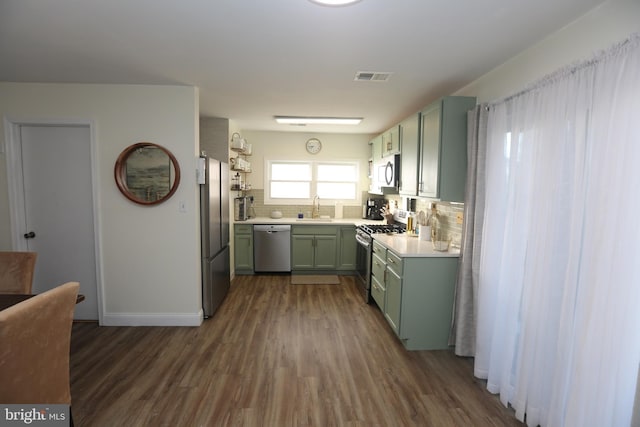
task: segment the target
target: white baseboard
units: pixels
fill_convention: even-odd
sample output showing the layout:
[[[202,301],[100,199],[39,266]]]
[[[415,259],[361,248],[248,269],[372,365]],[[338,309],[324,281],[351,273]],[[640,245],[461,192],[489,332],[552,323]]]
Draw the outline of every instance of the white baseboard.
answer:
[[[197,313],[108,313],[104,313],[101,326],[200,326],[203,321],[203,311],[201,310]]]

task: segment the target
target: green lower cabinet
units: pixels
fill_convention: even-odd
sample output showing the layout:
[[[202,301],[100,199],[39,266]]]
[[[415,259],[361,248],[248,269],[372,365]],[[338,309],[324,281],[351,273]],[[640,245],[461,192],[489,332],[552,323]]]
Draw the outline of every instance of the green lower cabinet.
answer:
[[[373,299],[381,310],[384,312],[385,308],[385,295],[386,291],[384,285],[377,280],[373,275],[371,278],[371,294]]]
[[[371,293],[373,299],[384,314],[385,308],[386,280],[386,259],[387,249],[382,245],[375,241],[373,241],[373,250],[371,264]]]
[[[314,244],[315,240],[315,236],[305,235],[292,235],[292,242],[291,250],[292,256],[292,270],[301,269],[310,269],[314,267],[315,252],[315,248]]]
[[[355,238],[356,231],[354,226],[350,226],[346,227],[340,227],[339,234],[339,257],[338,270],[348,270],[355,271],[357,267],[356,265],[357,257],[357,242]]]
[[[393,270],[388,267],[386,271],[386,282],[385,303],[383,311],[386,319],[396,334],[400,332],[402,292],[402,279]]]
[[[335,270],[337,267],[337,236],[320,235],[315,237],[315,259],[314,268],[323,269],[331,269]]]
[[[337,270],[338,246],[337,239],[338,232],[336,226],[292,226],[291,249],[292,271],[311,270]]]
[[[458,264],[458,257],[427,257],[425,258],[403,258],[402,297],[401,303],[399,336],[407,350],[426,350],[449,349],[449,338],[453,307],[454,295]]]
[[[236,224],[234,228],[234,258],[235,274],[254,274],[253,253],[253,229],[252,225],[242,224]]]
[[[383,249],[374,239],[374,253],[372,259],[371,288],[372,296],[383,313],[386,320],[407,350],[426,350],[449,349],[449,337],[458,264],[458,257],[400,257],[389,249]]]

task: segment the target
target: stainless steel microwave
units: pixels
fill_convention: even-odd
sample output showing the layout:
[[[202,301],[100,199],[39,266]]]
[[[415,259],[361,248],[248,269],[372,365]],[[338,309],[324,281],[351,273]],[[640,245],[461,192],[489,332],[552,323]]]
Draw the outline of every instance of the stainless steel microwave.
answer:
[[[400,171],[400,155],[392,155],[390,156],[384,157],[376,164],[376,175],[377,183],[379,188],[392,187],[397,188],[399,187]]]

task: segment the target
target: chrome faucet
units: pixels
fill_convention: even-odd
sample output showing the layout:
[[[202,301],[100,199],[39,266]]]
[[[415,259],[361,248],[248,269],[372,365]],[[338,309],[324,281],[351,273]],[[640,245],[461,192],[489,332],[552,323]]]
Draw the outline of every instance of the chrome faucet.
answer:
[[[312,218],[318,218],[320,210],[319,198],[316,194],[316,196],[314,196],[312,203]]]

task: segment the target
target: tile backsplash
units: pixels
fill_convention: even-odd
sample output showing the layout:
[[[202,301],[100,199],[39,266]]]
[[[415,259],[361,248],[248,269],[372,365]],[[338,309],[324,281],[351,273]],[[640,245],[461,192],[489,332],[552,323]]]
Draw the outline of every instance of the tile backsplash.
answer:
[[[412,206],[411,211],[416,212],[424,211],[427,215],[431,213],[431,203],[436,203],[438,218],[442,233],[447,236],[451,237],[451,243],[455,248],[460,246],[462,231],[462,223],[458,223],[458,216],[462,216],[464,209],[464,204],[439,201],[425,198],[414,198],[411,204]],[[390,202],[392,207],[396,202],[398,206],[402,208],[403,198],[396,195],[388,195],[384,197]],[[415,202],[415,208],[413,206]]]
[[[453,246],[459,247],[462,233],[462,224],[458,222],[458,215],[462,215],[464,208],[464,204],[437,201],[430,199],[414,198],[411,204],[411,210],[415,212],[423,211],[429,215],[431,203],[435,202],[437,206],[438,217],[442,232],[451,237]],[[254,198],[252,207],[249,211],[251,217],[270,217],[272,211],[280,211],[285,218],[295,218],[300,212],[306,217],[310,217],[312,208],[310,204],[302,205],[264,205],[264,189],[253,189],[245,194]],[[362,207],[343,205],[343,218],[362,219]],[[396,195],[385,195],[384,198],[389,201],[390,206],[397,206],[402,208],[407,199]],[[335,218],[335,207],[333,203],[324,205],[320,199],[320,215],[326,215]],[[365,191],[362,196],[363,201],[370,196]],[[232,191],[232,197],[237,196]]]
[[[295,218],[300,212],[306,217],[311,217],[312,208],[311,204],[299,205],[264,205],[264,190],[260,189],[254,189],[246,193],[247,196],[254,196],[253,209],[250,209],[250,217],[270,217],[272,211],[281,211],[284,217]],[[349,206],[345,205],[343,208],[343,218],[362,218],[362,208],[359,206]],[[321,198],[319,215],[327,215],[334,219],[335,216],[335,204],[324,204]],[[232,191],[232,197],[236,196]]]

